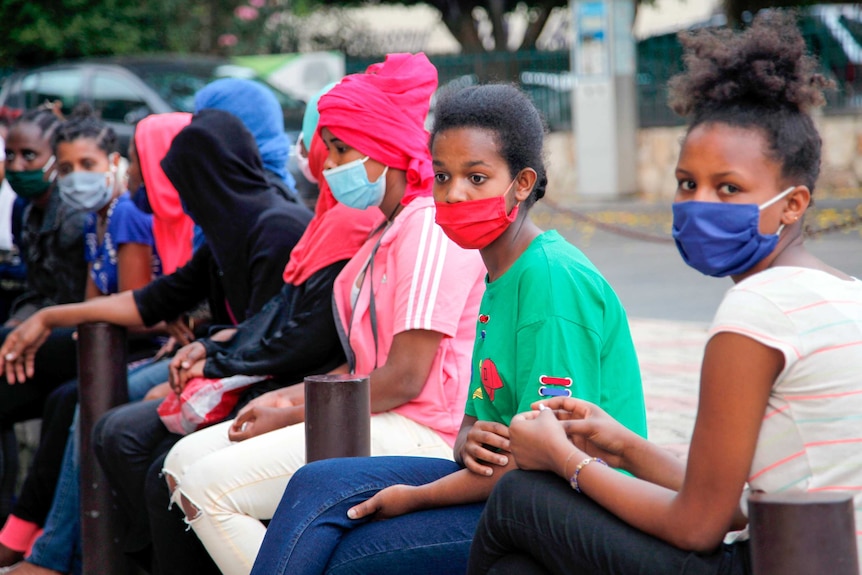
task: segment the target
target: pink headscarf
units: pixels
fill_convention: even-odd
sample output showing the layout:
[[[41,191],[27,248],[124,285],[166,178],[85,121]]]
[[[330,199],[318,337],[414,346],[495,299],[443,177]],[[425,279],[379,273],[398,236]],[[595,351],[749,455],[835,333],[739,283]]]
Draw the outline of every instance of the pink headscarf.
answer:
[[[371,65],[364,74],[353,74],[345,77],[318,101],[318,108],[320,113],[319,128],[326,127],[339,139],[364,154],[392,168],[406,171],[407,186],[401,203],[407,205],[414,197],[431,195],[433,187],[433,169],[428,145],[429,135],[424,126],[432,96],[437,87],[437,70],[423,53],[415,54],[400,53],[387,55],[384,62]]]
[[[309,166],[312,172],[318,179],[320,191],[316,206],[315,214],[304,233],[291,252],[290,259],[284,270],[283,281],[295,285],[300,285],[319,270],[341,260],[347,260],[353,257],[369,236],[372,230],[380,224],[383,219],[380,210],[358,210],[339,203],[334,197],[321,173],[328,152],[319,135],[315,133],[309,148]]]
[[[153,231],[157,252],[161,261],[163,273],[168,276],[191,259],[192,251],[193,222],[183,210],[178,193],[163,171],[160,164],[177,133],[190,123],[192,114],[177,112],[151,115],[138,122],[134,136],[136,149],[149,203],[153,211]]]

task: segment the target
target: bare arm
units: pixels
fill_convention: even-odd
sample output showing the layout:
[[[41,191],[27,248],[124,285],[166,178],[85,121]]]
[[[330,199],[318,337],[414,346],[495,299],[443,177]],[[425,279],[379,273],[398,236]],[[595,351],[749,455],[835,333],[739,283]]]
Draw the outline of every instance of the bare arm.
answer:
[[[22,382],[34,375],[36,352],[55,327],[72,327],[83,323],[106,322],[128,327],[142,326],[143,322],[131,291],[97,298],[81,303],[59,305],[41,309],[18,326],[7,337],[0,349],[0,372],[5,372],[8,382]]]
[[[85,288],[85,293],[84,300],[90,300],[99,297],[103,295],[96,286],[96,285],[92,277],[92,263],[88,263],[88,270]]]
[[[373,513],[382,518],[399,515],[417,510],[485,501],[498,480],[516,466],[509,452],[509,428],[501,423],[478,420],[474,417],[464,415],[455,448],[456,459],[467,467],[436,481],[421,486],[394,485],[382,490],[366,501],[352,508],[348,516],[357,519]]]
[[[579,484],[585,494],[634,527],[683,549],[698,551],[712,550],[720,543],[725,533],[736,525],[739,498],[748,475],[771,387],[783,366],[781,353],[744,336],[730,333],[718,333],[707,344],[702,371],[699,409],[683,481],[676,490],[638,478],[629,477],[594,463],[583,468],[579,476]],[[513,422],[510,429],[513,454],[521,467],[548,469],[566,477],[590,450],[589,445],[598,441],[599,436],[587,437],[587,453],[566,440],[564,432],[554,432],[552,426],[559,425],[549,412],[530,418],[523,417]],[[658,453],[638,442],[622,446],[621,467],[647,478],[661,478],[662,483],[672,486],[677,482],[659,469],[667,460],[652,455]]]
[[[431,483],[419,486],[395,485],[382,490],[369,499],[355,506],[348,511],[348,516],[352,519],[359,519],[375,513],[376,518],[388,518],[420,510],[486,501],[495,484],[507,471],[517,468],[511,458],[508,465],[492,475],[479,475],[467,469],[462,469]]]
[[[395,335],[385,364],[372,372],[370,376],[371,388],[371,411],[376,413],[390,410],[416,398],[424,386],[443,336],[440,332],[424,330],[408,330]]]
[[[152,249],[149,245],[135,243],[122,243],[117,250],[118,291],[122,292],[142,288],[153,280]]]
[[[601,458],[615,468],[624,469],[640,479],[677,491],[681,488],[685,473],[685,464],[667,450],[648,441],[624,426],[593,404],[575,398],[558,397],[536,402],[532,405],[534,410],[539,410],[541,405],[551,410],[557,417],[570,441],[587,455]],[[538,411],[519,415],[519,419],[532,419],[539,415]]]
[[[387,411],[417,397],[425,384],[443,335],[438,332],[423,330],[409,330],[395,335],[386,363],[370,374],[371,412]],[[290,404],[272,407],[259,403],[241,411],[229,432],[229,439],[238,441],[276,429],[304,421],[305,413],[303,386],[291,386]]]

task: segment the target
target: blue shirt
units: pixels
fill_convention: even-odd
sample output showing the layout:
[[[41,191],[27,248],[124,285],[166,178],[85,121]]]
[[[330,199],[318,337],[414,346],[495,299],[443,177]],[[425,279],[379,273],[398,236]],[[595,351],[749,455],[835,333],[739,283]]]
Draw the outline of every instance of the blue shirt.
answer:
[[[117,252],[120,246],[126,243],[136,243],[150,246],[153,250],[153,275],[161,275],[161,265],[156,253],[152,225],[152,215],[146,214],[137,209],[129,194],[126,192],[112,201],[107,213],[107,228],[101,243],[98,243],[97,228],[97,214],[88,213],[84,228],[85,250],[85,260],[92,265],[90,275],[99,291],[105,295],[116,293],[118,289],[118,279]]]

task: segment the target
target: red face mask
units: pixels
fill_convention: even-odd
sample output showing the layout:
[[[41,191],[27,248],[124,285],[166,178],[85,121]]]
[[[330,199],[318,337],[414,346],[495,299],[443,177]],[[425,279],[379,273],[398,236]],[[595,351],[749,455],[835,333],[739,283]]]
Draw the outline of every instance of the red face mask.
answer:
[[[450,239],[464,249],[482,249],[499,237],[517,217],[520,203],[516,205],[508,215],[506,211],[506,194],[495,197],[455,203],[436,202],[436,221]]]

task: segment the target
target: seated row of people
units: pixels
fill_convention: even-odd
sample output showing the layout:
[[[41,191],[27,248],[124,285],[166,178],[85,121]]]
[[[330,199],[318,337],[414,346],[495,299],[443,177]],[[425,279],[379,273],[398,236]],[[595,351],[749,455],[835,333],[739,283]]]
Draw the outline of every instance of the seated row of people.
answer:
[[[131,202],[117,203],[126,213],[153,220],[151,229],[166,272],[142,299],[149,302],[149,315],[163,314],[182,344],[193,338],[180,312],[193,312],[209,296],[208,316],[218,325],[229,325],[245,316],[248,308],[255,312],[280,288],[280,271],[312,214],[296,202],[285,182],[269,183],[281,177],[262,167],[257,145],[242,123],[230,113],[215,114],[213,131],[229,125],[242,136],[236,145],[247,152],[242,160],[261,172],[259,183],[243,182],[260,197],[250,210],[245,197],[229,195],[243,190],[231,181],[226,182],[222,211],[215,212],[204,197],[198,204],[198,223],[220,221],[234,221],[246,232],[258,223],[265,232],[257,237],[253,258],[237,250],[241,242],[229,242],[224,235],[198,249],[191,261],[193,223],[185,211],[193,200],[180,196],[160,165],[175,135],[192,120],[190,114],[167,114],[148,117],[138,125],[130,150],[129,186],[136,188],[140,206],[154,216],[143,214]],[[0,535],[8,563],[16,560],[35,538],[46,519],[63,459],[62,498],[57,498],[48,525],[68,531],[68,526],[77,524],[77,469],[71,441],[65,444],[75,400],[75,382],[63,385],[45,407],[50,416],[36,460],[11,518]],[[281,111],[276,99],[266,88],[247,80],[220,80],[197,94],[200,107],[244,109],[273,165],[285,164],[288,142],[281,125]],[[130,370],[130,398],[141,399],[153,385],[167,380],[167,361],[149,361]],[[34,383],[43,373],[45,360],[63,361],[44,347],[29,369],[5,374],[11,384],[3,390],[13,393],[37,389]],[[149,277],[137,285],[122,285],[123,271],[129,267],[122,251],[116,254],[118,231],[129,233],[115,226],[106,226],[109,234],[104,252],[120,278],[121,293],[146,286],[153,277],[151,264]],[[59,551],[44,554],[52,568],[62,571],[72,566],[74,533],[64,538],[68,545],[57,545],[57,537],[41,537]],[[95,174],[91,188],[108,186],[118,181],[109,167],[78,161],[86,168],[68,169],[70,174]],[[245,175],[231,176],[230,170],[242,172],[243,167],[219,161],[217,172],[243,181]],[[198,172],[209,171],[212,154],[199,154]],[[64,422],[58,422],[57,404],[70,405],[72,409]],[[213,192],[209,186],[193,188],[200,195]],[[40,547],[37,543],[31,560],[40,561]],[[267,221],[259,222],[259,214],[269,207]],[[100,125],[97,134],[111,135],[110,129]],[[51,306],[36,313],[58,311],[62,306]],[[108,205],[102,212],[116,214],[116,207]],[[186,189],[199,184],[197,178],[185,184]],[[244,221],[238,217],[244,209],[249,213]],[[94,266],[94,272],[104,272],[105,266]],[[72,331],[78,322],[66,322]],[[109,152],[102,150],[106,164]],[[67,513],[56,513],[59,506]],[[269,206],[260,200],[267,197]]]
[[[208,242],[187,266],[138,290],[38,311],[5,338],[0,360],[12,382],[37,373],[37,350],[53,328],[99,319],[136,328],[174,319],[185,311],[188,270],[204,252],[219,272],[227,328],[181,349],[167,366],[171,393],[237,374],[271,376],[249,384],[229,419],[186,435],[171,432],[160,416],[161,398],[115,408],[100,420],[90,440],[126,515],[125,549],[152,573],[559,573],[573,571],[608,573],[743,573],[751,570],[741,498],[746,484],[760,491],[860,490],[862,475],[852,451],[860,436],[858,422],[862,333],[862,282],[818,260],[803,245],[802,224],[819,172],[821,142],[809,111],[820,102],[825,81],[814,70],[791,16],[769,12],[744,33],[704,32],[685,40],[688,70],[673,81],[673,106],[691,119],[678,160],[673,234],[684,261],[703,273],[735,280],[716,316],[704,356],[698,413],[687,463],[647,442],[642,385],[625,311],[607,281],[578,248],[530,221],[529,209],[545,195],[544,125],[527,96],[510,85],[481,85],[448,92],[437,100],[431,135],[423,128],[437,72],[424,55],[394,54],[360,74],[349,75],[317,100],[318,121],[307,145],[310,173],[321,183],[321,196],[310,224],[267,183],[257,149],[241,121],[223,111],[201,110],[174,138],[160,165]],[[345,371],[370,376],[372,457],[304,463],[304,376]],[[13,572],[46,572],[31,560]],[[266,295],[258,283],[278,281]]]

